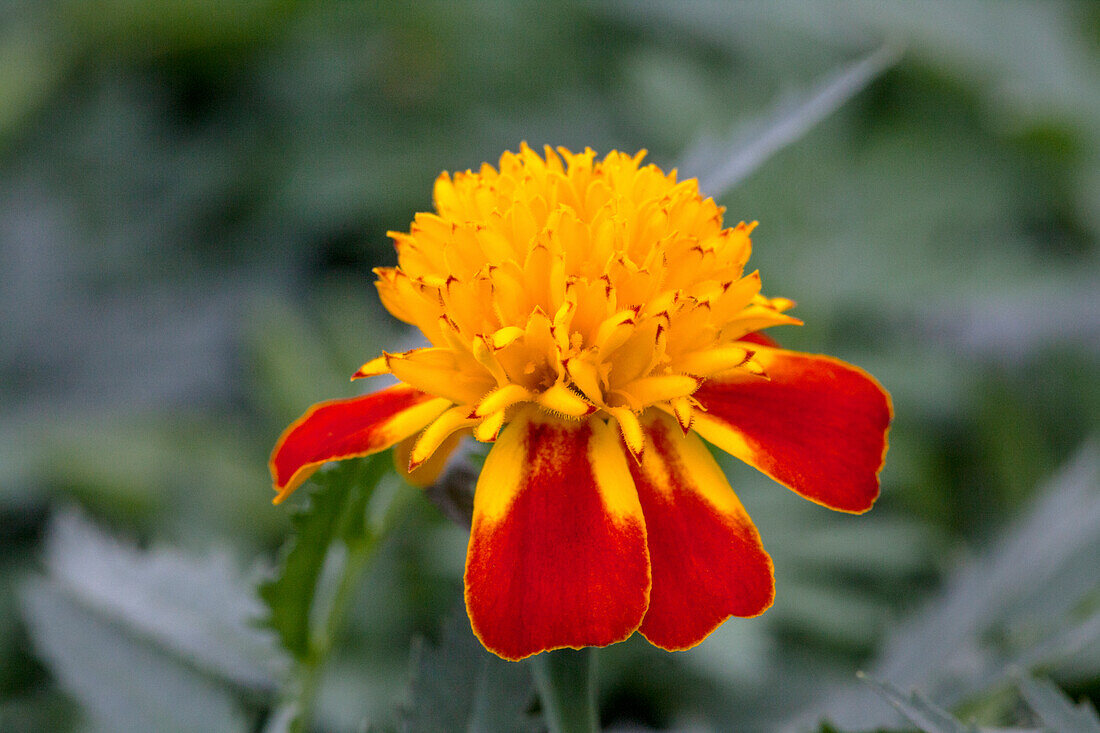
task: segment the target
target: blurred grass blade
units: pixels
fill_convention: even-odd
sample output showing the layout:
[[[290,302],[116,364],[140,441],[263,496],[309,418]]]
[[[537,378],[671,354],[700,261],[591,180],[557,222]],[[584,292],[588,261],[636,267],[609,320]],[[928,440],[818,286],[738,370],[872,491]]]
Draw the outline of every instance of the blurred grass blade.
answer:
[[[1010,626],[1023,615],[1042,615],[1047,639],[1076,620],[1072,613],[1082,597],[1096,588],[1099,571],[1095,563],[1074,564],[1075,557],[1095,558],[1100,544],[1095,528],[1100,525],[1100,494],[1095,490],[1100,480],[1100,449],[1095,441],[1089,441],[1040,494],[1030,511],[1014,524],[1002,540],[991,548],[985,559],[963,567],[947,582],[943,598],[911,623],[903,626],[885,645],[882,662],[875,668],[893,682],[908,682],[927,689],[968,649],[978,653],[984,633],[1002,623]],[[1078,567],[1081,576],[1059,582],[1061,586],[1076,591],[1059,594],[1060,609],[1041,604],[1034,614],[1027,614],[1028,605],[1050,603],[1046,590],[1065,566]],[[955,683],[943,686],[945,694],[955,702],[976,691]],[[1050,661],[1035,659],[1034,664]]]
[[[900,59],[901,51],[896,46],[886,45],[824,79],[818,86],[793,101],[783,99],[770,115],[747,125],[727,143],[719,144],[703,139],[685,154],[679,168],[685,177],[695,175],[699,180],[700,190],[713,197],[720,197],[746,178],[775,153],[796,141],[849,100]]]
[[[1082,615],[1097,587],[1099,569],[1094,560],[1100,553],[1100,491],[1100,449],[1093,439],[1041,490],[1035,503],[983,557],[959,568],[947,581],[941,597],[885,639],[877,661],[870,666],[872,676],[898,687],[923,690],[940,707],[951,708],[1005,683],[1010,666],[1028,670],[1062,661],[1096,641],[1100,612]],[[834,689],[816,709],[807,710],[801,720],[816,720],[824,716],[843,728],[865,729],[888,724],[885,708],[863,686]],[[1048,591],[1053,587],[1064,589],[1055,595]]]
[[[1014,663],[1023,668],[1031,669],[1043,666],[1051,660],[1070,659],[1077,655],[1088,656],[1090,652],[1093,657],[1097,655],[1100,644],[1100,607],[1095,607],[1082,621],[1065,625],[1059,624],[1052,630],[1022,652]],[[995,683],[1004,673],[995,669],[989,675],[991,684]],[[1094,586],[1093,593],[1097,592],[1100,588]]]
[[[1048,680],[1021,677],[1018,682],[1021,695],[1042,725],[1041,730],[1071,733],[1100,733],[1100,721],[1095,710],[1087,700],[1079,705],[1074,705],[1064,692]],[[860,673],[859,678],[890,703],[905,719],[925,733],[978,733],[984,729],[966,725],[956,717],[931,702],[920,693],[915,691],[907,696],[891,684]],[[997,728],[998,733],[1007,733],[1018,730],[1023,733],[1023,729]]]
[[[907,696],[890,684],[861,674],[860,678],[889,702],[906,720],[926,733],[977,733],[977,729],[966,725],[949,713],[933,704],[917,691]]]
[[[1078,733],[1100,733],[1100,720],[1097,716],[1097,712],[1087,700],[1076,706],[1064,693],[1050,681],[1023,677],[1019,682],[1021,693],[1028,705],[1047,728],[1056,731],[1074,731]]]

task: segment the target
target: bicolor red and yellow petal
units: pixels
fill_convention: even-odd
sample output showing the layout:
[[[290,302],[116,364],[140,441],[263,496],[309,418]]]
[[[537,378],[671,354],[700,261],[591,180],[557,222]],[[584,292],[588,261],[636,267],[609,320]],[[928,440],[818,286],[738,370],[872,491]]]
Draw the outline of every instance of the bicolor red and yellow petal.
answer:
[[[529,410],[516,417],[501,433],[487,458],[476,487],[473,522],[465,570],[465,598],[474,633],[488,649],[506,659],[516,660],[547,650],[565,647],[603,646],[627,639],[642,623],[650,599],[650,567],[642,509],[616,432],[600,419],[567,423]]]
[[[810,500],[836,510],[861,514],[870,508],[879,494],[878,474],[883,465],[892,410],[890,396],[874,378],[860,368],[831,357],[795,352],[759,345],[754,356],[766,378],[738,372],[707,381],[693,396],[701,404],[692,427],[705,439],[756,468]]]
[[[277,494],[273,502],[279,503],[284,500],[325,462],[368,455],[388,448],[423,428],[449,407],[450,401],[399,383],[393,387],[360,397],[324,402],[313,406],[287,428],[278,440],[270,457],[269,465]]]
[[[762,545],[757,529],[701,439],[693,433],[684,434],[672,417],[655,412],[643,422],[646,446],[640,464],[629,465],[645,519],[652,578],[650,601],[640,632],[653,644],[668,650],[683,650],[697,645],[730,616],[749,617],[761,614],[771,605],[775,594],[771,560]]]

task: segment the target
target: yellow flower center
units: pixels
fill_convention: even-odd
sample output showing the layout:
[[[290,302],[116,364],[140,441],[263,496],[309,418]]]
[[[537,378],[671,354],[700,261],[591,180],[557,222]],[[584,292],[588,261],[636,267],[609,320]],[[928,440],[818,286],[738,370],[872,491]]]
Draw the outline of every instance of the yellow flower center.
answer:
[[[695,179],[680,181],[652,165],[640,165],[645,151],[632,156],[613,151],[600,161],[591,149],[579,154],[546,148],[543,158],[524,144],[518,154],[504,153],[497,169],[485,163],[479,171],[440,175],[434,186],[435,213],[418,213],[408,233],[390,232],[398,252],[398,267],[376,269],[381,301],[394,316],[421,329],[433,346],[403,354],[389,354],[364,366],[360,376],[388,371],[412,385],[470,407],[455,418],[478,424],[474,435],[490,440],[517,404],[531,403],[574,419],[601,411],[618,419],[629,444],[635,416],[653,405],[674,413],[686,428],[695,405],[691,396],[703,380],[736,369],[760,372],[752,360],[752,345],[737,340],[749,332],[797,320],[783,314],[792,302],[762,297],[758,273],[742,274],[751,250],[751,223],[723,229],[723,208],[700,195]]]

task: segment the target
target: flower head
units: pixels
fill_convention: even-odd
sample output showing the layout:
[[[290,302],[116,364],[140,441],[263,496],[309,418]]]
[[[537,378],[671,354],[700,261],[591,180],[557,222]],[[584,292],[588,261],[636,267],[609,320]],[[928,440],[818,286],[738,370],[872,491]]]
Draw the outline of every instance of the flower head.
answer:
[[[465,578],[467,607],[475,633],[492,652],[515,660],[550,648],[613,644],[638,630],[660,648],[683,649],[697,644],[730,615],[757,616],[774,598],[772,566],[752,522],[700,438],[744,460],[811,500],[841,511],[864,512],[875,501],[891,412],[888,394],[864,371],[832,358],[782,350],[761,329],[800,322],[786,314],[792,301],[762,296],[760,274],[743,272],[751,251],[751,223],[724,228],[722,207],[700,195],[695,179],[682,181],[635,156],[547,149],[542,157],[523,144],[519,154],[505,153],[497,166],[437,178],[434,193],[436,213],[417,213],[409,232],[392,232],[399,266],[377,269],[379,297],[391,314],[423,331],[431,346],[402,353],[386,353],[360,367],[353,379],[390,373],[402,384],[367,396],[318,404],[287,429],[273,451],[271,466],[280,502],[325,461],[373,453],[402,441],[412,478],[430,479],[461,434],[494,443],[477,483]]]

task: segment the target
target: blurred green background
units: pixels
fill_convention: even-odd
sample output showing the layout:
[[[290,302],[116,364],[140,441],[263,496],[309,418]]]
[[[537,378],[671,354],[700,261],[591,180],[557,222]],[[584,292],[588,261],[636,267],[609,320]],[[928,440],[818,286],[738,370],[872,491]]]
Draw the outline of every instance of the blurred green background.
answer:
[[[806,326],[774,334],[788,347],[836,355],[869,369],[892,391],[897,412],[879,505],[865,517],[836,516],[729,462],[730,477],[776,560],[778,602],[763,618],[731,621],[698,649],[670,656],[634,639],[601,655],[601,708],[606,726],[722,730],[813,726],[824,715],[843,729],[901,726],[888,705],[853,674],[864,668],[987,725],[1028,723],[1011,670],[1048,675],[1072,697],[1100,698],[1097,435],[1100,400],[1100,4],[1084,2],[532,2],[307,3],[267,1],[6,0],[0,8],[0,717],[4,730],[75,730],[88,724],[87,695],[43,619],[33,580],[58,570],[46,558],[52,517],[74,513],[129,545],[226,560],[248,595],[289,532],[288,510],[271,506],[266,457],[280,430],[314,401],[358,392],[346,377],[367,359],[410,338],[378,305],[370,269],[396,259],[386,234],[431,206],[431,183],[439,171],[472,168],[521,143],[649,151],[652,162],[696,176],[690,161],[714,162],[837,69],[888,42],[903,50],[899,61],[861,93],[722,196],[728,223],[758,219],[753,260],[769,294],[792,297]],[[406,694],[412,639],[434,639],[459,602],[466,534],[419,497],[368,573],[321,690],[316,730],[341,731],[392,718]],[[260,729],[273,707],[273,690],[261,686],[231,703],[244,731]],[[142,675],[141,666],[103,664],[104,688],[123,691]],[[924,671],[903,650],[926,650]],[[940,659],[928,644],[954,638]]]

